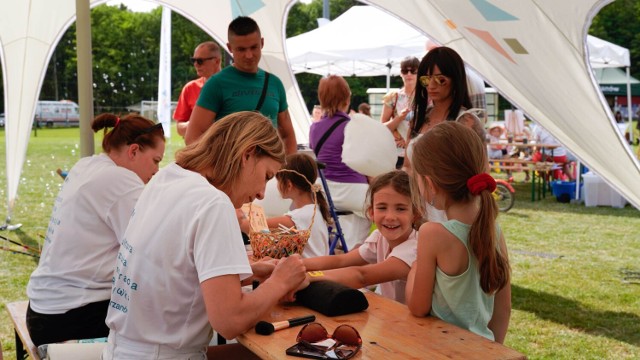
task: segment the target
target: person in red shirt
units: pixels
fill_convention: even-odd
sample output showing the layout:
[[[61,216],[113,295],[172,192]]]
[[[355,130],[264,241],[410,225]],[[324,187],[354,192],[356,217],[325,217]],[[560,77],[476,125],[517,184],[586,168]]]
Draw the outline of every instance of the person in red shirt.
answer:
[[[221,50],[217,43],[212,41],[208,41],[200,44],[195,48],[193,57],[190,59],[193,64],[199,78],[188,82],[183,88],[176,108],[173,117],[176,121],[177,132],[184,138],[190,116],[198,98],[203,85],[209,78],[220,71],[221,67]]]

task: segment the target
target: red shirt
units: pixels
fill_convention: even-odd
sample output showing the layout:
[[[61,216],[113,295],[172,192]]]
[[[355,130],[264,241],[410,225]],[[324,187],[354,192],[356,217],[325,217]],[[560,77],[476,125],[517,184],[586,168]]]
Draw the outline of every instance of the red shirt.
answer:
[[[192,112],[195,106],[199,96],[202,88],[206,80],[204,77],[188,82],[184,87],[179,98],[177,106],[173,115],[173,118],[178,122],[184,122],[189,121]]]

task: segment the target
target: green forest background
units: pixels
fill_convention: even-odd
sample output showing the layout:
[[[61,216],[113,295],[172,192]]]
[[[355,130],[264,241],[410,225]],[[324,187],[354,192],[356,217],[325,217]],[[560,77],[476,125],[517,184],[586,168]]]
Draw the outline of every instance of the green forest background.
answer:
[[[103,5],[91,9],[92,31],[94,100],[94,112],[125,112],[127,106],[146,100],[155,100],[157,96],[161,7],[146,13],[132,12],[122,5],[118,7]],[[617,0],[603,8],[595,17],[588,33],[631,50],[631,76],[640,75],[640,0]],[[64,34],[50,61],[40,95],[39,100],[56,100],[67,99],[77,102],[76,37],[74,24]],[[172,16],[172,100],[176,101],[184,84],[195,77],[195,72],[189,60],[196,45],[212,38],[196,25],[176,12]],[[316,19],[323,16],[323,0],[315,0],[308,4],[297,3],[290,11],[286,28],[286,36],[291,37],[311,30],[317,27]],[[351,104],[357,104],[368,101],[366,92],[367,88],[384,87],[387,80],[383,77],[347,77],[353,93]],[[296,77],[309,110],[316,102],[316,89],[320,76],[311,74],[298,74]],[[353,0],[330,0],[330,18],[334,19],[352,6],[362,4]],[[391,81],[391,87],[402,87],[400,76],[394,76]],[[0,96],[0,112],[4,112],[4,96]],[[4,92],[0,82],[0,95]],[[226,55],[225,62],[230,63]]]

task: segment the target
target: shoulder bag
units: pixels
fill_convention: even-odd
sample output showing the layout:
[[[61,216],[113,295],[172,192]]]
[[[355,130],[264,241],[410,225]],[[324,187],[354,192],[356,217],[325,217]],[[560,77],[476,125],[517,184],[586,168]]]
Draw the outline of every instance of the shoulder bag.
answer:
[[[269,77],[270,73],[265,71],[265,75],[263,87],[262,92],[257,105],[255,111],[260,111],[261,108],[264,102],[267,90]]]

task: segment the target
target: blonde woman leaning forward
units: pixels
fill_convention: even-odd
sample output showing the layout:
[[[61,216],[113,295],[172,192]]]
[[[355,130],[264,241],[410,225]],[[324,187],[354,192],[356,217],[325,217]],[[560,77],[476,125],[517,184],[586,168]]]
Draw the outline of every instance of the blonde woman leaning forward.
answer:
[[[305,282],[305,269],[298,254],[276,264],[266,261],[250,264],[242,240],[235,209],[264,195],[266,181],[275,176],[285,160],[284,146],[271,122],[261,114],[250,112],[237,112],[215,122],[200,139],[176,153],[176,161],[162,169],[146,187],[139,199],[121,245],[116,264],[115,279],[106,322],[111,331],[102,359],[204,359],[218,352],[218,358],[243,358],[251,355],[249,351],[237,344],[207,348],[212,335],[212,328],[227,339],[234,338],[251,328],[282,298],[291,300],[293,292]],[[263,279],[270,275],[255,291],[245,294],[241,289],[242,284],[250,284],[253,277]],[[233,353],[219,354],[230,347]]]

